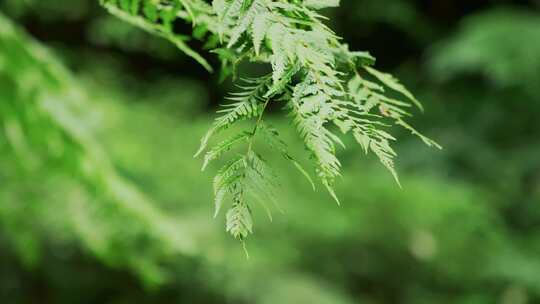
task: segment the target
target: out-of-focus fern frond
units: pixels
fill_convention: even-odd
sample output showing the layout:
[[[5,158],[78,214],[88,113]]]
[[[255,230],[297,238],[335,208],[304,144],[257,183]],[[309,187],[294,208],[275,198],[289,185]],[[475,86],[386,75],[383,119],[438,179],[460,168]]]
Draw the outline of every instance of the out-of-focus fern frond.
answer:
[[[49,51],[17,29],[8,19],[0,14],[0,146],[17,165],[11,164],[5,168],[18,168],[20,175],[31,178],[44,170],[51,175],[59,175],[84,189],[87,199],[78,197],[71,202],[69,198],[64,198],[59,205],[62,210],[74,210],[73,216],[78,218],[72,222],[71,230],[86,248],[109,263],[129,267],[149,279],[149,283],[158,283],[164,279],[164,270],[157,264],[146,264],[144,268],[135,257],[127,252],[120,255],[116,251],[121,250],[114,243],[125,244],[144,238],[159,245],[166,252],[174,252],[182,254],[191,254],[195,248],[191,238],[178,223],[170,219],[158,209],[140,192],[118,174],[92,135],[91,107],[84,91]],[[134,229],[128,234],[121,232],[124,228],[113,225],[103,228],[104,224],[94,225],[102,216],[113,217],[104,222],[121,223],[145,229]],[[23,179],[10,181],[10,184],[25,183]],[[103,235],[105,240],[97,240],[95,235]],[[93,229],[108,229],[98,234]],[[131,255],[133,259],[117,258]],[[7,220],[0,214],[0,222]],[[83,209],[88,212],[78,212]]]

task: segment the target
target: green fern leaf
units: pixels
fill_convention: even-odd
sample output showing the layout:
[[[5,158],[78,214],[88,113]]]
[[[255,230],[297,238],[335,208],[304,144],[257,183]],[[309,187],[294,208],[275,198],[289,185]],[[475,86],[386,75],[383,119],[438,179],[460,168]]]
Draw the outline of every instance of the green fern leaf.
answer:
[[[303,166],[292,156],[288,150],[287,144],[280,138],[279,133],[276,129],[270,126],[264,125],[261,128],[266,142],[275,150],[282,154],[285,159],[292,163],[295,168],[306,178],[315,191],[316,187],[311,176]]]
[[[365,70],[375,77],[384,84],[390,88],[402,94],[414,103],[420,110],[424,110],[422,105],[407,88],[400,83],[396,78],[389,74],[380,72],[373,68],[366,66]]]
[[[238,193],[235,198],[235,202],[232,208],[227,212],[226,219],[226,231],[230,233],[233,237],[242,241],[246,239],[249,234],[253,233],[253,222],[251,212],[247,204],[243,201],[242,194]]]
[[[304,5],[305,5],[310,8],[317,9],[319,9],[331,7],[338,7],[340,4],[340,0],[304,0]]]
[[[263,78],[251,79],[246,79],[247,86],[241,87],[244,91],[232,94],[226,99],[229,101],[233,101],[235,103],[224,105],[222,109],[217,112],[222,115],[216,119],[213,126],[202,139],[200,147],[195,156],[196,157],[206,149],[208,142],[212,136],[229,127],[238,121],[252,118],[258,116],[262,110],[262,108],[264,101],[263,95],[268,85],[269,77],[261,77]]]
[[[237,157],[232,161],[221,169],[215,177],[213,183],[215,198],[215,212],[214,216],[216,217],[220,211],[227,194],[232,194],[236,188],[239,188],[241,180],[243,177],[243,171],[245,167],[245,161],[243,157]]]
[[[265,38],[267,30],[268,24],[268,14],[264,13],[257,15],[257,17],[253,20],[251,31],[252,31],[253,43],[256,55],[259,55],[262,43]]]
[[[246,141],[253,135],[247,132],[243,132],[236,135],[226,140],[221,142],[215,146],[206,153],[204,158],[204,162],[202,168],[203,172],[209,164],[214,160],[218,159],[225,153],[229,151],[236,145]]]
[[[267,11],[266,6],[265,8],[263,0],[254,0],[247,11],[239,17],[240,22],[232,29],[231,35],[229,39],[228,46],[229,48],[236,44],[243,33],[245,33],[252,25],[255,20],[260,18],[260,15]],[[250,1],[245,1],[246,3]]]

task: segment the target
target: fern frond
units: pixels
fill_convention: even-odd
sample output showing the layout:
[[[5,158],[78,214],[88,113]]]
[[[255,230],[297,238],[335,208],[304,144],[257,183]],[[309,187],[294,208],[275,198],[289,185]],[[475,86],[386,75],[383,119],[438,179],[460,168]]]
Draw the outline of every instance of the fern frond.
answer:
[[[316,187],[311,176],[307,171],[291,154],[288,150],[287,144],[280,138],[279,133],[276,129],[271,126],[266,125],[262,125],[260,128],[266,141],[273,149],[282,154],[285,159],[292,163],[295,168],[306,178],[315,191]]]
[[[399,80],[390,74],[380,72],[374,68],[365,66],[364,69],[369,73],[375,77],[385,85],[390,88],[402,94],[415,104],[421,111],[425,111],[422,105],[410,91],[399,82]]]
[[[211,73],[213,70],[211,66],[206,59],[186,44],[186,36],[180,35],[173,32],[170,27],[171,21],[177,16],[173,16],[169,19],[165,19],[166,23],[159,23],[159,13],[162,9],[159,5],[159,0],[157,3],[154,1],[143,1],[144,4],[141,11],[139,8],[139,1],[135,0],[131,0],[132,5],[124,5],[125,9],[123,10],[117,6],[113,0],[101,0],[102,5],[107,9],[109,13],[124,21],[155,35],[160,36],[168,40],[172,43],[179,49],[187,55],[191,57],[195,60]],[[130,1],[121,1],[121,3],[127,3]],[[174,11],[175,15],[181,13]]]
[[[275,190],[278,186],[278,179],[274,172],[260,156],[253,151],[249,151],[246,156],[246,177],[248,181],[246,182],[247,188],[255,193],[260,193],[264,195],[264,197],[270,200],[275,201]]]
[[[236,25],[232,28],[231,33],[228,44],[229,48],[236,44],[241,36],[252,27],[255,20],[260,19],[262,15],[268,12],[267,8],[264,4],[264,0],[253,0],[250,5],[249,9],[240,15],[238,16],[239,20]],[[244,1],[245,4],[251,1]]]
[[[217,112],[220,116],[215,120],[212,127],[202,139],[200,147],[195,156],[196,157],[202,153],[206,148],[211,137],[216,134],[228,128],[235,123],[239,121],[248,119],[259,116],[263,108],[264,102],[264,97],[265,89],[267,88],[269,79],[268,77],[260,77],[262,78],[250,79],[245,79],[246,85],[241,87],[240,87],[243,91],[231,94],[226,100],[231,101],[234,103],[224,105],[222,109]]]
[[[262,43],[265,38],[270,21],[269,20],[269,13],[259,13],[258,16],[254,20],[251,26],[252,36],[253,45],[257,56],[259,55]]]
[[[307,7],[315,9],[319,9],[331,7],[338,7],[340,4],[340,0],[304,0],[304,4]]]
[[[174,32],[173,21],[179,19],[196,25],[197,39],[207,39],[207,44],[221,61],[222,76],[236,75],[236,65],[245,60],[268,64],[273,71],[263,77],[244,81],[240,92],[231,94],[227,99],[230,103],[218,111],[219,116],[202,140],[196,156],[204,151],[212,137],[239,121],[256,118],[252,133],[241,133],[221,142],[207,152],[204,160],[203,169],[212,161],[219,159],[234,146],[247,142],[247,153],[235,158],[218,173],[214,181],[217,213],[226,198],[232,199],[232,208],[227,214],[227,230],[242,241],[252,230],[251,213],[246,198],[250,196],[263,202],[273,197],[271,189],[276,187],[275,178],[265,161],[253,151],[253,138],[261,133],[267,142],[290,162],[313,184],[309,174],[290,154],[275,130],[265,125],[263,115],[269,103],[283,103],[313,160],[318,177],[334,199],[340,203],[333,188],[335,179],[340,176],[341,164],[336,154],[337,146],[344,147],[341,137],[334,133],[335,126],[344,134],[351,133],[364,151],[374,153],[399,183],[394,162],[396,154],[391,145],[397,139],[387,131],[390,124],[398,125],[422,139],[427,145],[439,147],[435,142],[424,136],[405,121],[413,105],[423,110],[421,105],[411,92],[394,77],[373,68],[376,59],[368,53],[352,51],[325,23],[326,18],[316,10],[339,6],[339,0],[213,0],[211,6],[203,0],[121,0],[100,0],[113,14],[149,31],[177,43],[179,47],[206,67],[206,61],[188,47],[182,34]],[[403,95],[404,101],[389,97],[386,88]],[[360,72],[368,74],[372,81],[361,76]]]
[[[339,139],[326,127],[328,123],[327,115],[332,111],[331,107],[326,98],[314,85],[309,78],[297,85],[294,90],[292,99],[288,102],[288,107],[299,134],[307,148],[312,154],[317,164],[317,173],[323,184],[338,203],[339,201],[333,190],[333,183],[336,177],[340,175],[341,164],[336,156],[335,142],[340,143]]]
[[[241,192],[237,192],[234,198],[234,203],[232,208],[227,212],[226,217],[226,231],[230,233],[233,237],[242,241],[246,239],[249,234],[253,233],[253,222],[250,207],[243,201],[243,195]]]
[[[408,109],[412,106],[411,103],[390,98],[384,95],[385,91],[383,87],[377,84],[364,79],[357,75],[349,81],[348,86],[349,94],[361,111],[368,113],[375,110],[383,117],[393,121],[393,123],[402,127],[409,131],[414,135],[418,137],[427,145],[431,147],[442,148],[439,144],[423,135],[405,121],[405,117],[412,116]],[[394,78],[392,84],[395,89],[401,86]],[[386,82],[391,75],[381,76],[379,71],[379,77],[387,77]],[[412,98],[415,100],[414,95]]]
[[[221,169],[215,177],[213,182],[215,199],[214,206],[215,204],[215,216],[217,216],[222,206],[225,199],[228,194],[233,194],[235,190],[240,187],[240,182],[243,177],[243,173],[245,161],[243,157],[237,157],[232,161]]]
[[[234,146],[246,141],[253,135],[247,132],[243,132],[236,135],[226,140],[221,142],[215,146],[206,153],[204,158],[204,162],[202,168],[203,172],[209,164],[214,160],[218,159],[225,153],[231,150]]]
[[[274,201],[274,190],[277,185],[277,179],[263,159],[251,150],[246,155],[237,157],[219,171],[214,180],[215,208],[215,216],[217,216],[226,198],[229,197],[232,201],[232,206],[226,215],[227,221],[227,231],[231,233],[237,239],[244,240],[252,231],[253,226],[251,216],[251,211],[248,203],[246,199],[250,196],[260,202],[267,211],[271,219],[271,214],[264,201],[266,199]]]

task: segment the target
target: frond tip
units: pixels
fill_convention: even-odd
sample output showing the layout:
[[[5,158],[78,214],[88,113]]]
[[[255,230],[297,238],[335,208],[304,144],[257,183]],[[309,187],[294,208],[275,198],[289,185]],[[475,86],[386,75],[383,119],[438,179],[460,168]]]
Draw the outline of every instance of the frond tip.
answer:
[[[244,240],[253,230],[249,200],[255,201],[259,201],[267,211],[271,219],[270,211],[265,203],[265,200],[274,201],[274,191],[277,186],[277,179],[264,160],[254,152],[250,151],[245,156],[238,156],[220,170],[214,179],[215,209],[214,217],[216,218],[222,208],[224,202],[228,199],[232,202],[231,206],[226,215],[227,224],[226,229],[237,239]]]
[[[226,231],[230,233],[233,237],[242,241],[246,239],[249,234],[253,233],[253,222],[251,212],[247,204],[240,199],[242,198],[238,198],[238,199],[227,213],[226,218]]]

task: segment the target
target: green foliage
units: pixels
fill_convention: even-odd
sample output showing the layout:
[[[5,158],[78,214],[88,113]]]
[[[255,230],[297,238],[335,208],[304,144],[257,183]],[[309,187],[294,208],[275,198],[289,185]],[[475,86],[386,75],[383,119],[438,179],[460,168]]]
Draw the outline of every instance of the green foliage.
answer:
[[[110,13],[125,21],[134,25],[150,33],[161,37],[170,41],[183,52],[197,61],[209,71],[212,71],[212,68],[204,58],[187,45],[185,41],[187,38],[183,35],[173,33],[173,24],[179,14],[186,18],[190,18],[186,10],[180,11],[180,6],[188,0],[178,1],[176,5],[163,5],[158,1],[125,0],[113,1],[101,0],[102,3]],[[200,3],[202,11],[207,12],[209,8],[201,1]]]
[[[0,14],[0,122],[2,133],[0,144],[1,153],[11,157],[3,160],[1,176],[8,197],[6,201],[15,203],[3,203],[0,209],[0,223],[8,233],[9,238],[21,252],[27,252],[23,261],[30,265],[35,264],[39,258],[39,239],[42,234],[48,233],[81,242],[85,248],[110,265],[129,268],[143,277],[149,285],[160,284],[166,277],[159,260],[164,259],[171,252],[187,254],[193,251],[193,240],[183,233],[179,224],[164,214],[129,182],[119,175],[91,133],[96,118],[87,110],[91,108],[86,93],[50,52],[18,30],[4,16]],[[162,249],[162,253],[130,251],[140,242],[154,243]],[[25,211],[30,218],[43,218],[52,222],[37,222],[33,224],[18,220]],[[161,256],[153,261],[142,263],[141,258]],[[24,228],[25,241],[21,242],[17,232]],[[36,179],[41,180],[38,187],[29,188]],[[47,199],[55,202],[49,205],[44,204]],[[55,198],[54,195],[63,195],[62,199]]]
[[[58,166],[65,166],[64,170],[72,173],[83,180],[99,179],[108,175],[108,165],[104,156],[95,143],[89,133],[89,115],[83,115],[86,108],[82,92],[68,73],[45,48],[34,42],[17,30],[4,16],[0,14],[0,50],[3,55],[0,59],[0,75],[2,79],[2,97],[3,101],[0,112],[6,142],[21,160],[21,165],[30,171],[40,166],[57,163]]]
[[[0,10],[11,17],[19,18],[34,14],[35,14],[34,18],[44,21],[60,20],[62,21],[79,19],[87,15],[93,2],[81,0],[71,0],[69,5],[65,5],[65,1],[61,0],[49,0],[45,2],[38,0],[26,0],[22,1],[16,0],[5,0],[0,3]]]
[[[457,12],[467,14],[472,3],[452,0],[442,7],[438,1],[386,0],[342,1],[342,8],[327,11],[336,27],[359,46],[367,41],[389,68],[396,68],[406,83],[413,83],[419,99],[430,100],[429,113],[414,120],[445,145],[445,150],[438,153],[417,145],[415,139],[399,137],[409,131],[397,129],[391,135],[401,139],[392,145],[399,154],[399,170],[405,190],[389,187],[390,177],[371,160],[358,157],[357,148],[338,152],[344,178],[335,184],[343,207],[335,208],[324,195],[311,191],[300,168],[315,163],[301,157],[306,150],[289,115],[265,115],[253,140],[253,151],[278,173],[281,187],[272,191],[278,201],[287,201],[286,214],[267,222],[263,202],[272,208],[273,201],[257,189],[258,199],[248,191],[245,196],[257,236],[248,243],[253,258],[247,262],[241,248],[217,228],[227,225],[227,212],[234,200],[227,194],[217,220],[208,215],[208,202],[212,200],[208,177],[200,173],[201,164],[191,158],[208,126],[207,96],[222,95],[216,84],[204,80],[167,41],[140,31],[106,13],[92,1],[80,0],[2,0],[0,10],[12,17],[17,14],[4,9],[8,3],[30,9],[17,21],[53,50],[28,58],[27,51],[37,44],[20,32],[3,36],[0,52],[0,104],[22,128],[23,148],[15,151],[6,135],[3,118],[0,127],[0,293],[5,303],[307,303],[522,304],[540,302],[540,169],[538,159],[540,131],[536,115],[540,111],[534,34],[536,14],[531,4],[527,12],[500,7],[496,12],[479,8],[456,26],[447,27]],[[39,111],[35,101],[42,95],[52,96],[48,105],[69,113],[70,120],[92,138],[92,150],[106,151],[106,163],[127,187],[104,187],[99,178],[82,179],[75,158],[81,154],[66,134],[56,141],[49,131],[66,129],[47,119],[49,111]],[[229,153],[228,163],[246,155],[257,114],[218,132],[201,156],[212,150]],[[406,121],[414,109],[393,101],[400,94],[386,87],[386,94],[371,86],[370,119],[393,125],[398,114]],[[362,92],[368,84],[358,80],[342,82],[346,90]],[[151,203],[126,195],[114,200],[110,196],[141,191],[154,199]],[[261,64],[240,67],[241,75],[261,73]],[[215,52],[234,63],[235,52],[225,48]],[[372,57],[357,52],[357,61],[372,65]],[[289,99],[271,103],[268,109],[280,110]],[[355,145],[354,135],[340,138],[347,147]],[[194,39],[207,39],[202,27],[195,29]],[[360,68],[361,81],[378,81]],[[114,40],[102,39],[96,47],[94,37],[107,37],[115,29]],[[95,4],[81,16],[78,12],[83,3]],[[55,58],[61,58],[76,74],[67,72]],[[60,69],[65,77],[42,77]],[[102,160],[94,160],[89,167],[101,170]],[[108,20],[109,25],[92,27],[96,20]],[[207,170],[213,170],[222,160],[211,160]],[[424,57],[434,41],[443,42]],[[163,46],[172,57],[155,53]],[[468,32],[482,38],[470,43]],[[262,54],[267,46],[266,36],[260,46]],[[189,32],[191,25],[174,27]],[[424,31],[436,36],[427,41]],[[39,142],[51,142],[46,150]],[[339,62],[347,62],[341,52]],[[436,82],[438,77],[452,81]],[[288,160],[299,165],[300,172]]]
[[[235,145],[246,143],[247,153],[224,167],[217,176],[216,205],[219,211],[226,193],[232,200],[232,208],[227,217],[230,222],[226,229],[242,241],[252,231],[249,202],[245,200],[245,180],[255,159],[253,149],[253,138],[263,131],[264,113],[269,103],[283,104],[290,114],[300,137],[313,160],[319,179],[335,200],[339,203],[334,187],[335,178],[340,176],[341,164],[337,156],[337,146],[345,147],[336,132],[336,128],[345,134],[352,133],[366,152],[371,150],[398,180],[394,166],[395,152],[389,143],[396,139],[386,131],[387,121],[403,126],[431,146],[438,146],[434,142],[423,136],[403,120],[408,113],[402,108],[413,104],[422,109],[420,104],[412,94],[391,75],[379,72],[371,66],[375,60],[366,53],[349,51],[347,45],[342,44],[339,37],[323,23],[324,17],[318,13],[318,9],[338,6],[340,1],[332,0],[303,1],[297,0],[280,1],[260,0],[214,0],[211,6],[200,0],[167,1],[139,0],[101,0],[102,4],[114,15],[152,33],[167,38],[209,70],[208,62],[188,46],[183,35],[175,31],[174,23],[178,21],[191,23],[198,38],[206,37],[208,47],[220,55],[224,76],[234,72],[238,64],[245,60],[270,64],[272,72],[260,78],[246,80],[239,93],[234,93],[228,99],[234,103],[225,106],[209,132],[203,137],[201,146],[196,155],[201,154],[206,148],[211,137],[241,120],[256,119],[252,131],[234,135],[207,152],[203,168],[211,161],[220,158]],[[387,94],[385,87],[404,95],[404,101],[392,100]],[[309,176],[289,154],[278,148],[304,175]],[[368,80],[371,75],[380,85]],[[267,183],[261,183],[260,188],[264,189]]]
[[[459,31],[436,48],[431,64],[433,73],[441,79],[448,79],[464,73],[478,73],[490,80],[499,87],[526,86],[534,92],[540,80],[540,21],[540,16],[531,12],[517,9],[507,10],[498,9],[486,12],[467,18],[460,27]]]

